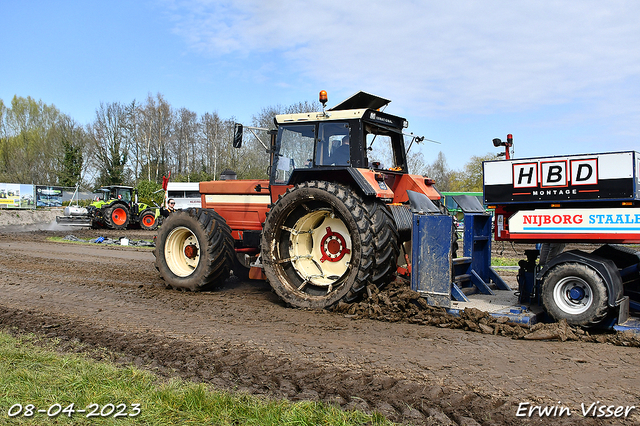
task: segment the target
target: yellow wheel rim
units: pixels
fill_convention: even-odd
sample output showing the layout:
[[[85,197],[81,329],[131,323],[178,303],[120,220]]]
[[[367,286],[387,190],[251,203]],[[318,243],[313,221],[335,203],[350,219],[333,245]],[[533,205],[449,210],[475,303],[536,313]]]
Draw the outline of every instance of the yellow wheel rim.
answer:
[[[328,211],[315,211],[307,214],[300,218],[293,227],[290,233],[290,251],[291,263],[298,274],[305,282],[318,286],[327,287],[329,293],[334,284],[347,273],[351,260],[352,244],[349,231],[343,221]]]
[[[177,227],[171,231],[166,240],[164,251],[165,258],[167,265],[173,274],[180,277],[186,277],[192,274],[198,266],[200,258],[200,249],[198,241],[194,233],[189,229],[185,227]]]

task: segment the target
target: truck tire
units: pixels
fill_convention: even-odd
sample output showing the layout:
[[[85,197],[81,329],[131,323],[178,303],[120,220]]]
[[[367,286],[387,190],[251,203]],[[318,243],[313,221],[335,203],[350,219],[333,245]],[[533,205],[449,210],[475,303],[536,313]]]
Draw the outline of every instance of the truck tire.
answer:
[[[349,301],[356,299],[371,281],[380,287],[391,280],[395,271],[399,251],[397,231],[390,212],[385,205],[376,201],[366,201],[347,186],[323,181],[303,182],[290,189],[279,199],[268,213],[263,230],[262,249],[262,262],[265,274],[273,289],[287,304],[301,308],[326,308],[343,299]]]
[[[557,321],[565,319],[569,325],[581,326],[592,326],[602,321],[607,315],[608,311],[606,286],[602,278],[595,270],[584,264],[571,262],[558,264],[548,271],[543,281],[541,292],[542,302],[548,314]]]
[[[140,225],[141,229],[151,231],[157,229],[159,224],[159,218],[160,217],[156,218],[155,211],[151,209],[144,210],[140,216]]]
[[[234,249],[234,241],[231,235],[231,230],[223,218],[211,209],[198,209],[192,208],[173,213],[165,220],[158,234],[154,254],[156,258],[155,265],[161,276],[170,288],[195,291],[214,289],[221,286],[230,275],[230,270],[233,263]]]
[[[103,215],[107,228],[117,230],[126,229],[129,223],[130,219],[130,213],[127,207],[121,204],[115,204],[105,210]]]

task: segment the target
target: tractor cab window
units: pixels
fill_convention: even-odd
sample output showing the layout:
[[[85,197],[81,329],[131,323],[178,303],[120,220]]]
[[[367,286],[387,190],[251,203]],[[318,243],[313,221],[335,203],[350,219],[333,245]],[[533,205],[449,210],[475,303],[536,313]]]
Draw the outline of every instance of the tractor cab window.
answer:
[[[272,169],[273,182],[278,183],[287,183],[294,169],[299,168],[310,167],[312,161],[315,136],[315,125],[309,124],[304,125],[287,125],[279,127],[274,158],[273,171]]]
[[[348,123],[320,123],[319,125],[315,164],[318,165],[332,165],[337,166],[350,164],[350,135]]]
[[[122,200],[128,203],[131,202],[131,191],[127,189],[119,189],[118,192],[118,196],[117,198]]]
[[[390,170],[406,171],[406,155],[403,149],[404,145],[403,136],[401,133],[367,124],[365,127],[368,163],[369,167]]]

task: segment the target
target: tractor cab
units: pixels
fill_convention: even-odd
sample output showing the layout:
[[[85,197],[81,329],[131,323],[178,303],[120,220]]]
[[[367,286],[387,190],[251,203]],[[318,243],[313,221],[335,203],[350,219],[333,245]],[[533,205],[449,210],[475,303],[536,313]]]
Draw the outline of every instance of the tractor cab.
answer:
[[[308,180],[310,173],[317,174],[338,173],[347,168],[358,168],[390,171],[407,174],[407,169],[403,130],[409,123],[403,118],[378,111],[391,101],[364,92],[360,92],[329,110],[321,112],[276,115],[275,120],[278,129],[272,140],[272,165],[270,177],[271,184],[294,184],[302,180]]]
[[[130,204],[133,198],[133,188],[124,186],[108,186],[98,189],[104,194],[100,197],[105,201],[112,200],[121,200],[126,203]]]

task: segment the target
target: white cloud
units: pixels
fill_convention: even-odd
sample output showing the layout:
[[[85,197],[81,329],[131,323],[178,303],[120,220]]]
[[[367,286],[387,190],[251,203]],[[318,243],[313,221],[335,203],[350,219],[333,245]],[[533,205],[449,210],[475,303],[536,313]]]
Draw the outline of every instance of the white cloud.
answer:
[[[547,1],[525,2],[501,1],[417,1],[389,2],[357,0],[345,1],[265,1],[249,0],[217,1],[194,0],[174,3],[175,32],[185,39],[190,47],[204,54],[222,57],[232,55],[250,62],[252,58],[278,63],[264,68],[277,71],[263,77],[274,85],[287,85],[298,79],[309,82],[330,82],[347,95],[362,89],[394,99],[394,104],[428,115],[513,112],[576,102],[594,106],[580,112],[597,115],[637,114],[638,77],[640,73],[640,50],[635,46],[640,37],[640,3],[632,1]]]

